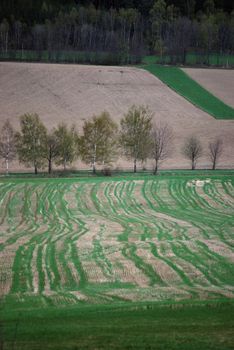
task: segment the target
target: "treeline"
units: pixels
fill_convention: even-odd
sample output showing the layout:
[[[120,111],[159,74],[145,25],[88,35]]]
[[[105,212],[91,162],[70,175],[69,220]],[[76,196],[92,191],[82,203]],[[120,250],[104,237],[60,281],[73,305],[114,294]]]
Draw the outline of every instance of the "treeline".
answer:
[[[104,175],[111,175],[111,166],[116,161],[119,156],[124,156],[133,163],[133,171],[137,173],[137,162],[145,163],[147,159],[154,160],[154,174],[157,174],[160,164],[172,154],[173,131],[169,125],[161,123],[157,124],[153,123],[153,115],[148,107],[133,105],[120,121],[120,129],[107,112],[104,112],[90,120],[85,121],[83,125],[82,134],[78,135],[75,125],[68,127],[64,122],[49,132],[37,114],[26,114],[20,117],[20,124],[21,130],[16,133],[8,119],[1,129],[0,144],[0,158],[4,159],[7,175],[9,171],[9,163],[15,159],[17,159],[27,167],[33,167],[36,175],[39,169],[44,169],[47,164],[49,174],[51,174],[53,169],[53,165],[62,166],[65,171],[75,160],[79,158],[85,163],[90,165],[94,174],[96,173],[96,166],[101,165]],[[192,136],[186,139],[181,151],[184,156],[191,161],[191,169],[195,169],[198,160],[203,154],[203,149],[199,140],[196,136]],[[217,138],[209,144],[209,150],[208,155],[212,165],[212,169],[215,169],[223,150],[221,139]]]
[[[199,63],[210,64],[210,56],[213,52],[222,57],[222,56],[234,53],[234,13],[231,6],[227,6],[228,2],[222,1],[207,0],[203,2],[194,0],[178,1],[153,0],[147,1],[76,1],[24,1],[15,3],[3,1],[0,6],[0,22],[0,58],[45,61],[64,61],[112,64],[139,63],[145,54],[157,54],[160,58],[160,62],[165,62],[173,64],[185,64],[188,52],[200,56]]]

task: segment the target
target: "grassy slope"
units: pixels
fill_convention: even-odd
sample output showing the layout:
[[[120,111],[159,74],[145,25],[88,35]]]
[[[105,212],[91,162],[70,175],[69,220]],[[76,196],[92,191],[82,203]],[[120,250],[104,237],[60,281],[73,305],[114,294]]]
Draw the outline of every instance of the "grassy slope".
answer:
[[[20,309],[12,313],[6,310],[3,323],[4,333],[4,350],[13,349],[22,349],[26,350],[39,349],[67,350],[84,349],[147,349],[194,350],[233,350],[234,338],[234,303],[189,304],[178,304],[163,306],[155,304],[135,304],[123,306],[76,306],[59,309],[53,308],[24,310]]]
[[[234,119],[234,109],[224,103],[209,92],[192,79],[184,72],[180,68],[174,67],[170,67],[153,64],[149,64],[142,67],[144,68],[164,82],[164,83],[198,107],[213,116],[217,119]]]

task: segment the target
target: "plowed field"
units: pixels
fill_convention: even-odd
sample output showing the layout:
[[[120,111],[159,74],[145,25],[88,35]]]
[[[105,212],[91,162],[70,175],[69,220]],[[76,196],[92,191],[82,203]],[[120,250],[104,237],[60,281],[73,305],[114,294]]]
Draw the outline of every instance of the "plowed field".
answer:
[[[193,134],[200,138],[204,148],[204,156],[198,161],[198,167],[211,167],[207,152],[208,143],[216,137],[222,137],[224,141],[224,151],[217,166],[227,168],[233,167],[234,161],[234,137],[234,120],[216,120],[210,115],[204,112],[168,87],[157,78],[148,72],[142,69],[127,67],[114,67],[90,66],[26,63],[0,63],[0,128],[6,118],[10,119],[16,128],[19,128],[19,116],[25,113],[38,113],[45,125],[50,129],[62,121],[69,123],[76,123],[81,133],[83,121],[105,110],[109,111],[112,117],[118,122],[132,104],[141,104],[148,105],[154,113],[155,120],[167,122],[173,128],[174,134],[173,154],[162,165],[167,168],[185,168],[190,167],[190,163],[181,154],[181,149],[185,139]],[[120,159],[114,166],[129,168],[133,166],[124,159]],[[11,169],[16,171],[24,169],[22,164],[14,163]],[[79,162],[73,166],[79,168],[88,166]],[[228,89],[223,83],[223,90]],[[147,166],[152,167],[152,161]],[[1,162],[0,166],[3,172],[3,166]]]

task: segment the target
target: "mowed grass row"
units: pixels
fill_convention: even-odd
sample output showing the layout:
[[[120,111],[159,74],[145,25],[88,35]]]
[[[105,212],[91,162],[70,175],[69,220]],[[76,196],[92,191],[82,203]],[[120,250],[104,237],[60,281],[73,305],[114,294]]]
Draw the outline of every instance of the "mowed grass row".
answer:
[[[5,180],[0,185],[0,221],[1,225],[0,240],[0,260],[1,268],[0,295],[14,305],[18,303],[37,305],[64,305],[78,303],[102,303],[132,301],[156,301],[182,299],[232,298],[234,287],[233,273],[234,269],[232,258],[233,254],[234,199],[233,178],[227,175],[202,180],[180,177],[144,177],[137,180],[103,180],[99,179],[77,180],[73,179],[47,180]]]
[[[234,55],[226,55],[228,54],[221,55],[214,53],[209,55],[209,57],[205,54],[188,53],[186,56],[186,60],[185,64],[188,65],[208,66],[223,67],[230,67],[234,66]],[[150,55],[152,56],[145,56],[143,59],[143,63],[148,64],[156,64],[154,63],[161,64],[171,64],[171,57],[168,55],[164,55],[162,60],[160,56]]]
[[[234,119],[234,109],[227,105],[204,88],[191,78],[184,72],[180,68],[176,67],[163,66],[155,64],[149,64],[142,67],[154,75],[161,80],[167,85],[199,108],[211,115],[217,119]]]
[[[73,306],[58,309],[50,307],[46,308],[19,309],[13,313],[11,309],[5,309],[4,317],[1,321],[2,338],[0,340],[4,350],[16,349],[33,350],[39,349],[68,350],[117,349],[121,350],[128,349],[188,350],[229,350],[233,349],[234,337],[234,320],[233,316],[234,310],[234,304],[230,303],[186,304],[156,305],[158,304],[135,303],[123,305]]]

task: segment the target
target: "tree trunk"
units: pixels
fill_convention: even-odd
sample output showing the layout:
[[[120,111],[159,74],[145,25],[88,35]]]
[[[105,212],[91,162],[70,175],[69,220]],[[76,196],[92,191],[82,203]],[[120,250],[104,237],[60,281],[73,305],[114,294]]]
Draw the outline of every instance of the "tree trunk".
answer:
[[[64,171],[66,171],[66,161],[65,159],[63,163]]]
[[[156,163],[155,164],[154,175],[157,175],[158,169],[158,162],[159,161],[155,160]]]
[[[215,170],[216,168],[216,157],[215,159],[214,157],[213,162],[212,170]]]
[[[195,162],[193,158],[192,160],[192,170],[196,169],[195,168]]]
[[[136,159],[134,159],[134,172],[135,174],[137,170],[136,165]]]
[[[38,171],[37,164],[34,165],[34,170],[36,176],[38,173]]]
[[[6,159],[6,173],[8,176],[9,172],[9,161],[7,157]]]
[[[48,173],[51,174],[52,170],[52,161],[50,158],[48,161]]]
[[[94,161],[92,165],[92,169],[94,176],[96,173],[96,169],[95,162]]]

